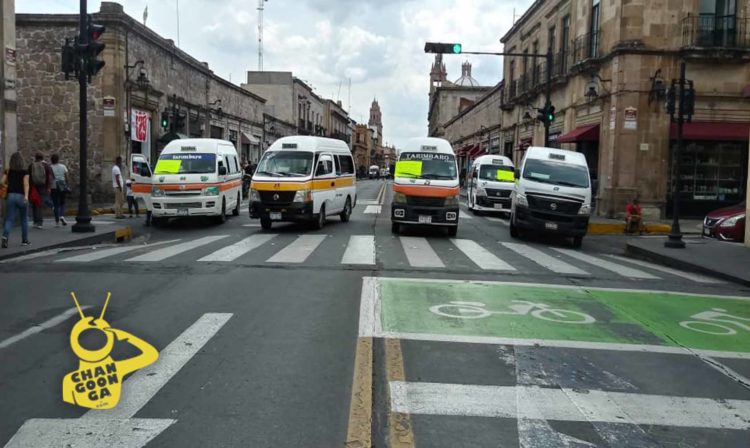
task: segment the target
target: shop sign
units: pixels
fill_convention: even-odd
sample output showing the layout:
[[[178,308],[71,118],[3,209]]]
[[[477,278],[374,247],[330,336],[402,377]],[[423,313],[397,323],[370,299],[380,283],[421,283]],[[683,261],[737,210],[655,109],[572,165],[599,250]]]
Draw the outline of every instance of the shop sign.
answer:
[[[137,110],[133,110],[131,116],[132,123],[131,130],[131,141],[146,142],[149,134],[150,120],[150,114],[147,112]]]
[[[637,130],[637,116],[638,112],[636,108],[632,107],[627,107],[624,112],[624,129],[629,130]]]
[[[115,113],[116,99],[113,97],[109,96],[103,98],[103,111],[105,117],[114,117]]]
[[[8,65],[16,65],[17,53],[16,49],[8,47],[6,47],[5,50],[5,60]]]

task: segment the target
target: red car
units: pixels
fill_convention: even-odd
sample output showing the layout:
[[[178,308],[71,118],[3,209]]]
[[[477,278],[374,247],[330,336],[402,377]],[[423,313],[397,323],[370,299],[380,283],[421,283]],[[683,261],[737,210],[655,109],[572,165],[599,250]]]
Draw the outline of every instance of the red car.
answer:
[[[706,237],[716,238],[723,241],[743,242],[745,237],[746,207],[745,202],[737,205],[716,210],[710,213],[705,217],[703,227],[703,235]]]

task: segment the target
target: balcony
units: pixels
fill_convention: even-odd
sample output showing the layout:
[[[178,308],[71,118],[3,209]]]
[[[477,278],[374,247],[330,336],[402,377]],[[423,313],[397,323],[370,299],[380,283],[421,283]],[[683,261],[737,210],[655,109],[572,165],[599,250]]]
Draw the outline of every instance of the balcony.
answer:
[[[575,65],[590,60],[598,59],[601,55],[601,49],[600,51],[601,41],[600,43],[601,34],[599,30],[579,36],[573,40],[572,57],[572,64]]]
[[[740,18],[735,15],[700,14],[702,15],[688,15],[682,19],[682,46],[690,48],[703,48],[750,49],[750,19]]]

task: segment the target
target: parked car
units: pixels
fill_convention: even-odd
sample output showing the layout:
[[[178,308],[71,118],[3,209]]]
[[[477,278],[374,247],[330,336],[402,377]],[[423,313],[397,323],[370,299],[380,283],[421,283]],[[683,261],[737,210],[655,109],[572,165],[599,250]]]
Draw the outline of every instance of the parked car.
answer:
[[[745,202],[732,206],[716,210],[710,213],[705,217],[703,227],[703,236],[714,238],[725,241],[743,242],[745,238],[746,204]]]

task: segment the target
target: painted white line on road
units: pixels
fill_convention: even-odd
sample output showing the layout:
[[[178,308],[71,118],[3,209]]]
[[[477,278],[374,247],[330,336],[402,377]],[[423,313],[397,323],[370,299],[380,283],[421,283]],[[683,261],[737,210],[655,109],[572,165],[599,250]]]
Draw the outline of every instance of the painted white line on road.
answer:
[[[564,421],[620,423],[641,425],[744,430],[750,429],[750,425],[745,416],[750,415],[750,401],[744,400],[699,398],[600,391],[596,390],[578,390],[532,386],[493,386],[429,383],[412,383],[393,381],[389,383],[391,394],[391,411],[412,414],[536,419],[540,417],[546,420]],[[516,400],[519,390],[526,401],[535,405],[535,411],[528,415],[529,406],[517,407]]]
[[[359,320],[359,337],[371,337],[381,331],[379,325],[375,324],[380,322],[379,313],[377,313],[378,306],[377,305],[379,294],[378,290],[379,284],[377,278],[371,277],[364,277],[362,285]]]
[[[499,223],[507,227],[509,226],[509,220],[493,217],[486,217],[484,218],[492,222]]]
[[[379,201],[377,199],[371,200],[358,199],[357,201],[357,205],[366,205],[364,206],[371,205],[379,205]]]
[[[347,247],[342,259],[341,264],[350,265],[375,265],[376,261],[375,243],[375,239],[374,235],[356,235],[350,237]]]
[[[471,220],[474,218],[472,215],[463,211],[460,211],[459,215],[460,219]]]
[[[406,255],[409,262],[412,267],[429,268],[444,268],[445,266],[436,253],[431,247],[428,242],[427,239],[418,237],[399,237]]]
[[[565,255],[615,273],[624,277],[636,279],[659,279],[659,277],[653,275],[637,269],[610,262],[606,260],[573,250],[567,249],[555,248],[553,249]]]
[[[382,211],[382,206],[378,205],[368,205],[364,211],[364,214],[380,214]]]
[[[232,245],[223,248],[198,260],[200,262],[231,262],[244,255],[261,246],[277,236],[276,234],[256,234],[242,240]]]
[[[693,273],[681,271],[664,266],[651,263],[645,261],[622,257],[615,255],[608,255],[610,258],[644,267],[690,280],[694,282],[708,284],[718,284],[725,283],[720,280]]]
[[[177,421],[172,419],[112,419],[104,421],[99,421],[76,419],[28,419],[13,437],[4,448],[57,448],[61,447],[94,448],[102,447],[135,448],[146,446],[150,441]]]
[[[500,259],[492,253],[472,240],[462,239],[452,239],[453,244],[460,250],[473,262],[483,270],[516,271],[516,269],[512,266]]]
[[[267,262],[274,263],[301,263],[305,262],[315,249],[326,239],[327,235],[302,235],[289,245],[267,260]]]
[[[228,235],[217,235],[215,236],[209,236],[194,240],[189,241],[179,244],[158,250],[126,260],[129,262],[155,262],[162,261],[166,259],[194,249],[217,241],[228,237]]]
[[[249,224],[245,224],[241,227],[252,228],[260,228],[261,226],[261,224],[257,223],[253,223]]]
[[[66,320],[71,316],[77,314],[77,308],[72,308],[40,324],[31,327],[16,335],[10,337],[0,342],[0,349],[3,349],[28,337],[58,325]],[[90,308],[90,306],[83,306],[83,310]]]
[[[100,260],[109,257],[141,249],[149,248],[157,246],[175,243],[180,241],[180,239],[174,239],[176,240],[161,241],[156,243],[145,245],[138,245],[119,247],[100,250],[95,249],[88,253],[54,261],[57,263],[85,263]]]
[[[206,313],[162,350],[156,362],[136,372],[122,384],[121,400],[115,408],[106,410],[90,410],[80,419],[98,420],[117,419],[130,419],[196,354],[202,349],[205,345],[227,322],[232,317],[232,313]]]
[[[587,276],[591,274],[559,259],[551,256],[535,248],[524,244],[512,243],[500,243],[505,247],[520,255],[549,270],[556,273],[570,275],[576,275]]]

